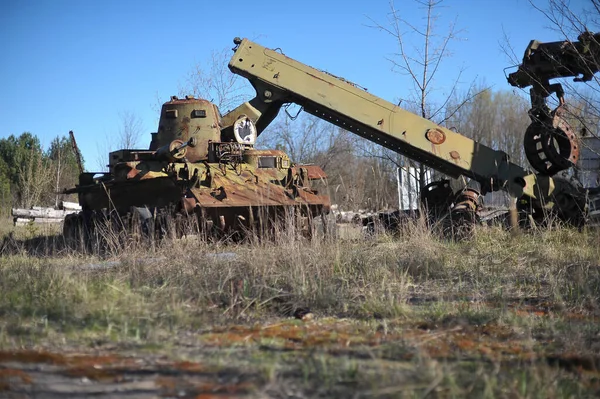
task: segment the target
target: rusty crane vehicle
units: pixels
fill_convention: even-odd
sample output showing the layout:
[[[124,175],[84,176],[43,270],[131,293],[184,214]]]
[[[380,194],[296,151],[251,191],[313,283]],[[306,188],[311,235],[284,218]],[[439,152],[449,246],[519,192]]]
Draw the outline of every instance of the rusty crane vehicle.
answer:
[[[148,150],[126,149],[110,153],[109,172],[103,174],[81,173],[79,185],[65,192],[77,193],[83,210],[65,221],[65,235],[91,230],[95,224],[112,219],[123,220],[159,221],[164,219],[187,220],[191,218],[207,229],[226,232],[254,229],[279,218],[290,209],[309,219],[329,211],[329,196],[315,188],[315,182],[326,179],[324,171],[315,165],[295,165],[284,152],[276,150],[259,150],[254,148],[254,141],[274,119],[285,104],[295,103],[309,113],[452,177],[464,176],[478,182],[480,190],[465,188],[456,193],[451,192],[444,181],[428,185],[423,194],[430,208],[438,208],[461,221],[471,223],[476,220],[479,194],[504,189],[521,204],[521,211],[539,215],[551,212],[562,220],[577,225],[584,223],[587,190],[566,179],[552,176],[577,162],[578,139],[561,116],[562,94],[557,85],[549,85],[550,79],[581,74],[585,80],[598,69],[564,51],[563,47],[532,42],[522,65],[508,78],[511,84],[521,87],[532,86],[532,123],[525,135],[525,149],[535,173],[513,163],[505,152],[485,146],[458,133],[420,117],[374,95],[346,80],[314,68],[246,39],[235,38],[234,53],[229,64],[230,71],[247,79],[257,92],[255,97],[222,116],[216,106],[208,101],[189,97],[182,99],[174,97],[162,106],[159,125]],[[545,100],[553,92],[558,92],[561,102],[558,109],[550,111]],[[579,69],[557,68],[558,57],[569,65],[577,65]],[[599,53],[596,48],[585,44],[577,51]]]

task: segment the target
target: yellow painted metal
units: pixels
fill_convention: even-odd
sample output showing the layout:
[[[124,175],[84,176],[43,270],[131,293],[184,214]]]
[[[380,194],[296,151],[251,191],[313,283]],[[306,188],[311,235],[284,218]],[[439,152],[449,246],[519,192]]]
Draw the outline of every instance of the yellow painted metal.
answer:
[[[277,51],[266,48],[247,39],[242,39],[229,63],[230,70],[248,79],[257,91],[256,97],[223,117],[224,127],[241,112],[246,112],[259,123],[263,113],[269,111],[270,105],[277,110],[285,103],[295,103],[301,105],[306,111],[343,128],[455,178],[461,175],[473,178],[481,183],[484,191],[503,189],[516,198],[525,195],[534,199],[542,200],[555,192],[552,179],[531,174],[518,165],[511,163],[506,153],[493,149],[417,115],[372,94],[355,84],[326,72],[318,70],[295,60]]]

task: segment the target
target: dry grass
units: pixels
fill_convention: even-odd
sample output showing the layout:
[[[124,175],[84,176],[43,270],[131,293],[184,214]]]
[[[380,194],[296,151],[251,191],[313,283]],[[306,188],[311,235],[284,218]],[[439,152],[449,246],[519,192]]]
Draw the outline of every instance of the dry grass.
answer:
[[[298,396],[347,397],[351,393],[361,396],[395,397],[432,396],[451,397],[580,397],[599,393],[600,340],[598,326],[600,287],[600,237],[598,232],[563,229],[533,232],[517,236],[498,228],[480,228],[472,240],[460,243],[439,240],[418,223],[406,227],[398,236],[379,235],[353,240],[321,238],[310,241],[280,230],[274,240],[237,244],[209,243],[193,238],[149,244],[138,241],[120,244],[113,252],[86,256],[65,249],[35,258],[24,248],[0,259],[0,348],[42,347],[51,349],[66,342],[72,347],[133,348],[136,356],[159,352],[173,357],[217,365],[225,363],[242,373],[257,367],[261,370],[253,391],[257,396]],[[307,307],[315,314],[314,322],[289,319],[296,309]]]

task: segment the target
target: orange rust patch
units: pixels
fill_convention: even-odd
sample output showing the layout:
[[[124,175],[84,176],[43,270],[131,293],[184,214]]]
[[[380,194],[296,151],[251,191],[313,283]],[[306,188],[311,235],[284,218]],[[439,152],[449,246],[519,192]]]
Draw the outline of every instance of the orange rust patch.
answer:
[[[67,364],[64,356],[52,353],[39,351],[0,351],[0,362],[10,362],[33,363],[63,364]]]
[[[109,367],[117,364],[124,365],[132,362],[132,359],[126,359],[113,355],[95,356],[77,355],[65,357],[66,365],[70,367],[65,372],[67,375],[75,377],[85,377],[91,380],[119,382],[123,380],[122,370],[114,370]],[[107,366],[110,368],[105,368]]]
[[[445,134],[441,129],[435,128],[433,129],[429,129],[426,133],[426,138],[432,143],[436,145],[438,145],[444,143],[446,139],[446,135]]]
[[[421,334],[403,334],[403,339],[410,344],[420,348],[431,357],[440,359],[453,358],[464,355],[471,356],[484,356],[493,360],[512,359],[516,357],[523,360],[531,360],[536,358],[536,353],[527,339],[523,340],[516,339],[516,334],[510,327],[493,323],[479,326],[462,326],[449,329],[436,329],[430,332],[417,330]]]
[[[281,323],[260,328],[247,328],[240,326],[233,326],[226,330],[216,331],[208,334],[203,337],[204,342],[214,345],[221,346],[240,344],[248,344],[265,339],[281,340],[283,345],[289,349],[298,349],[306,347],[333,345],[349,346],[354,344],[369,345],[380,345],[383,335],[379,332],[354,330],[349,326],[340,325],[324,326],[317,323],[297,325]]]
[[[175,362],[173,365],[174,368],[178,370],[197,373],[206,371],[205,367],[199,363],[192,362],[186,361],[182,361],[180,362]]]
[[[459,349],[467,351],[476,349],[478,345],[478,344],[473,341],[474,340],[464,339],[457,339],[456,344]]]
[[[548,316],[548,312],[543,311],[531,310],[523,310],[517,309],[514,311],[516,315],[521,316],[532,316],[532,315],[541,317],[544,316]]]
[[[452,328],[430,324],[425,326],[432,330],[423,330],[423,323],[405,323],[396,324],[392,321],[388,324],[393,331],[385,334],[379,330],[374,331],[373,326],[348,323],[325,323],[317,321],[313,323],[294,324],[285,322],[261,327],[232,326],[215,331],[202,337],[203,341],[213,345],[225,347],[238,344],[254,345],[264,339],[273,339],[276,345],[289,350],[302,350],[308,348],[325,348],[333,352],[350,347],[363,346],[378,346],[387,342],[399,342],[418,349],[432,358],[441,359],[450,359],[463,356],[476,357],[482,356],[497,361],[520,359],[526,361],[544,358],[547,344],[542,338],[532,342],[528,336],[521,337],[511,326],[492,322],[481,325],[460,325]],[[553,315],[549,310],[549,305],[544,302],[534,305],[527,304],[509,305],[512,311],[524,309],[529,310],[528,315],[536,314]]]
[[[551,304],[545,303],[534,304],[536,305],[522,304],[512,304],[508,307],[513,310],[517,315],[522,316],[532,316],[530,315],[539,316],[551,316],[552,312],[551,311],[553,307]]]
[[[83,367],[87,366],[92,367],[96,367],[104,365],[108,365],[123,361],[125,359],[119,356],[115,355],[90,356],[86,355],[74,355],[66,357],[67,364],[72,365]]]
[[[100,356],[77,354],[69,355],[65,355],[41,351],[25,350],[21,351],[4,351],[0,352],[0,363],[5,362],[32,363],[41,363],[57,365],[66,367],[63,373],[69,376],[76,377],[85,377],[94,380],[108,380],[117,382],[122,380],[121,373],[106,367],[117,363],[122,365],[130,363],[132,359],[126,359],[116,355],[98,355]]]

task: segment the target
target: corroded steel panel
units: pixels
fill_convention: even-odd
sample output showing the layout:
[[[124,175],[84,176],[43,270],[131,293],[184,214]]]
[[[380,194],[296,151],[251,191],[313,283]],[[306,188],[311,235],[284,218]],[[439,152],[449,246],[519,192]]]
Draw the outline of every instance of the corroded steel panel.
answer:
[[[168,102],[164,103],[162,107],[156,139],[155,146],[160,147],[168,145],[174,140],[188,141],[193,136],[196,140],[196,145],[192,148],[188,148],[186,158],[193,163],[208,158],[208,143],[212,141],[220,141],[221,137],[219,112],[216,106],[207,100],[190,98],[180,99],[174,97]]]

